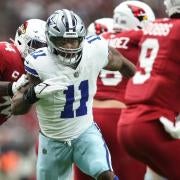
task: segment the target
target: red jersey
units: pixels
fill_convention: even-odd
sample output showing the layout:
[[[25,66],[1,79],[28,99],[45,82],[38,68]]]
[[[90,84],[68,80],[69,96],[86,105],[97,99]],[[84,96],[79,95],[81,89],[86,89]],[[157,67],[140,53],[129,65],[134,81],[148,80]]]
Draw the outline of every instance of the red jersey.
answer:
[[[135,119],[139,121],[145,121],[159,118],[160,116],[164,116],[174,121],[177,112],[180,112],[180,95],[179,91],[180,87],[180,55],[179,51],[180,45],[180,38],[179,34],[180,24],[180,20],[174,19],[160,19],[151,24],[149,24],[147,28],[144,29],[144,34],[140,42],[140,46],[141,50],[140,52],[139,61],[137,65],[137,71],[133,78],[129,81],[127,86],[125,98],[126,102],[129,106],[129,109],[125,110],[123,113],[124,118],[122,118],[123,123],[132,123]]]
[[[16,81],[21,75],[21,74],[25,73],[24,70],[24,68],[23,61],[19,52],[15,46],[14,45],[14,44],[6,42],[0,42],[0,81]],[[5,121],[7,120],[10,114],[10,98],[5,96],[4,97],[0,97],[0,125]]]
[[[122,76],[119,71],[113,71],[101,70],[97,80],[97,92],[95,96],[95,99],[103,99],[101,100],[108,99],[112,99],[122,101],[124,101],[125,87],[126,89],[127,81],[129,80],[123,77]],[[114,47],[115,48],[123,55],[127,58],[134,64],[136,64],[138,59],[138,53],[139,55],[138,48],[138,44],[140,40],[142,33],[142,31],[138,31],[132,30],[131,31],[127,31],[118,33],[114,33],[110,32],[102,34],[102,37],[109,41],[110,46]]]

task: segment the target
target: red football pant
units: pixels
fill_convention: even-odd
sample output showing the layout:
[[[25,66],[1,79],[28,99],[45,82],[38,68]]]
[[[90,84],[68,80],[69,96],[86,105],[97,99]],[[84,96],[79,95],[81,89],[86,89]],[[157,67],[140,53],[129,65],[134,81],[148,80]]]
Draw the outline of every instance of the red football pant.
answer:
[[[165,177],[169,180],[180,180],[180,154],[179,156],[180,148],[180,140],[173,139],[164,129],[162,124],[160,123],[158,119],[152,121],[144,122],[128,125],[120,126],[118,127],[118,131],[120,143],[124,145],[125,149],[127,150],[130,155],[145,163],[146,164],[152,169],[159,174]]]

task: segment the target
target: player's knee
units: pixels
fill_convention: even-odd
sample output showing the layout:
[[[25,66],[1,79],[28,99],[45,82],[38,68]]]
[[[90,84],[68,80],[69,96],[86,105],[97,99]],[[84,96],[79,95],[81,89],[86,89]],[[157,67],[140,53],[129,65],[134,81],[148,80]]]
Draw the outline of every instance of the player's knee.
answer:
[[[98,180],[119,180],[119,179],[112,171],[108,170],[109,171],[105,171],[100,174],[98,178]]]

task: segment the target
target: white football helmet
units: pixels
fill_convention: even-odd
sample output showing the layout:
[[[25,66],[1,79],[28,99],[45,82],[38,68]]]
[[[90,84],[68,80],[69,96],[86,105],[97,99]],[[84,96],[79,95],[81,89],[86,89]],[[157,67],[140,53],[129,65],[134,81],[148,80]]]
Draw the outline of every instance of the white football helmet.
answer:
[[[16,32],[15,39],[14,43],[21,54],[21,55],[24,59],[28,54],[32,52],[36,49],[47,46],[45,32],[45,28],[46,22],[42,20],[38,19],[31,19],[26,21],[20,26],[19,26]]]
[[[152,21],[155,20],[155,16],[152,10],[149,5],[146,4],[146,3],[134,0],[130,1],[131,0],[120,3],[114,10],[113,16],[114,22],[114,31],[118,32],[120,31],[134,29],[138,28],[139,29],[144,28],[144,27],[147,23]]]
[[[108,32],[113,31],[113,19],[111,18],[102,18],[98,19],[93,22],[88,26],[87,30],[87,34],[89,35],[94,34],[99,35],[104,32]]]
[[[166,7],[166,13],[170,16],[176,13],[180,13],[180,0],[164,0],[164,4]]]
[[[86,35],[86,29],[84,23],[80,17],[72,11],[66,9],[62,9],[62,10],[55,11],[48,19],[46,25],[46,31],[45,31],[47,42],[49,48],[53,53],[57,55],[61,63],[68,66],[74,66],[78,63],[82,56],[82,51],[84,39]],[[68,47],[70,48],[65,48],[64,45],[68,42],[72,44],[74,42],[78,42],[78,47],[76,48]]]

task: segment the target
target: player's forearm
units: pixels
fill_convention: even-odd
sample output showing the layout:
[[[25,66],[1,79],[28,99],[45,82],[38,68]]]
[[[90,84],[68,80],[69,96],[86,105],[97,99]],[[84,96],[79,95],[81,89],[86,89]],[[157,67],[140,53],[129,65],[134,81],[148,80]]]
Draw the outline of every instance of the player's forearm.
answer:
[[[106,67],[104,68],[107,70],[114,71],[118,71],[125,77],[129,78],[133,76],[136,70],[135,65],[132,63],[121,54],[115,49],[111,47],[109,47],[109,58],[108,56],[109,61]]]
[[[26,114],[30,109],[32,105],[33,104],[29,104],[24,101],[24,93],[18,91],[13,97],[12,99],[11,106],[11,110],[13,115],[19,115]]]
[[[135,73],[136,69],[135,65],[128,60],[126,59],[124,59],[124,61],[120,70],[120,71],[123,76],[128,78],[132,77]]]
[[[8,96],[12,97],[17,91],[26,85],[27,85],[29,81],[28,80],[26,75],[24,74],[22,74],[20,78],[16,81],[14,82],[0,81],[0,96]]]
[[[8,85],[12,84],[9,82],[0,82],[0,96],[9,96],[10,94],[9,90],[10,90],[11,87]],[[12,91],[12,90],[11,89],[11,91]]]

